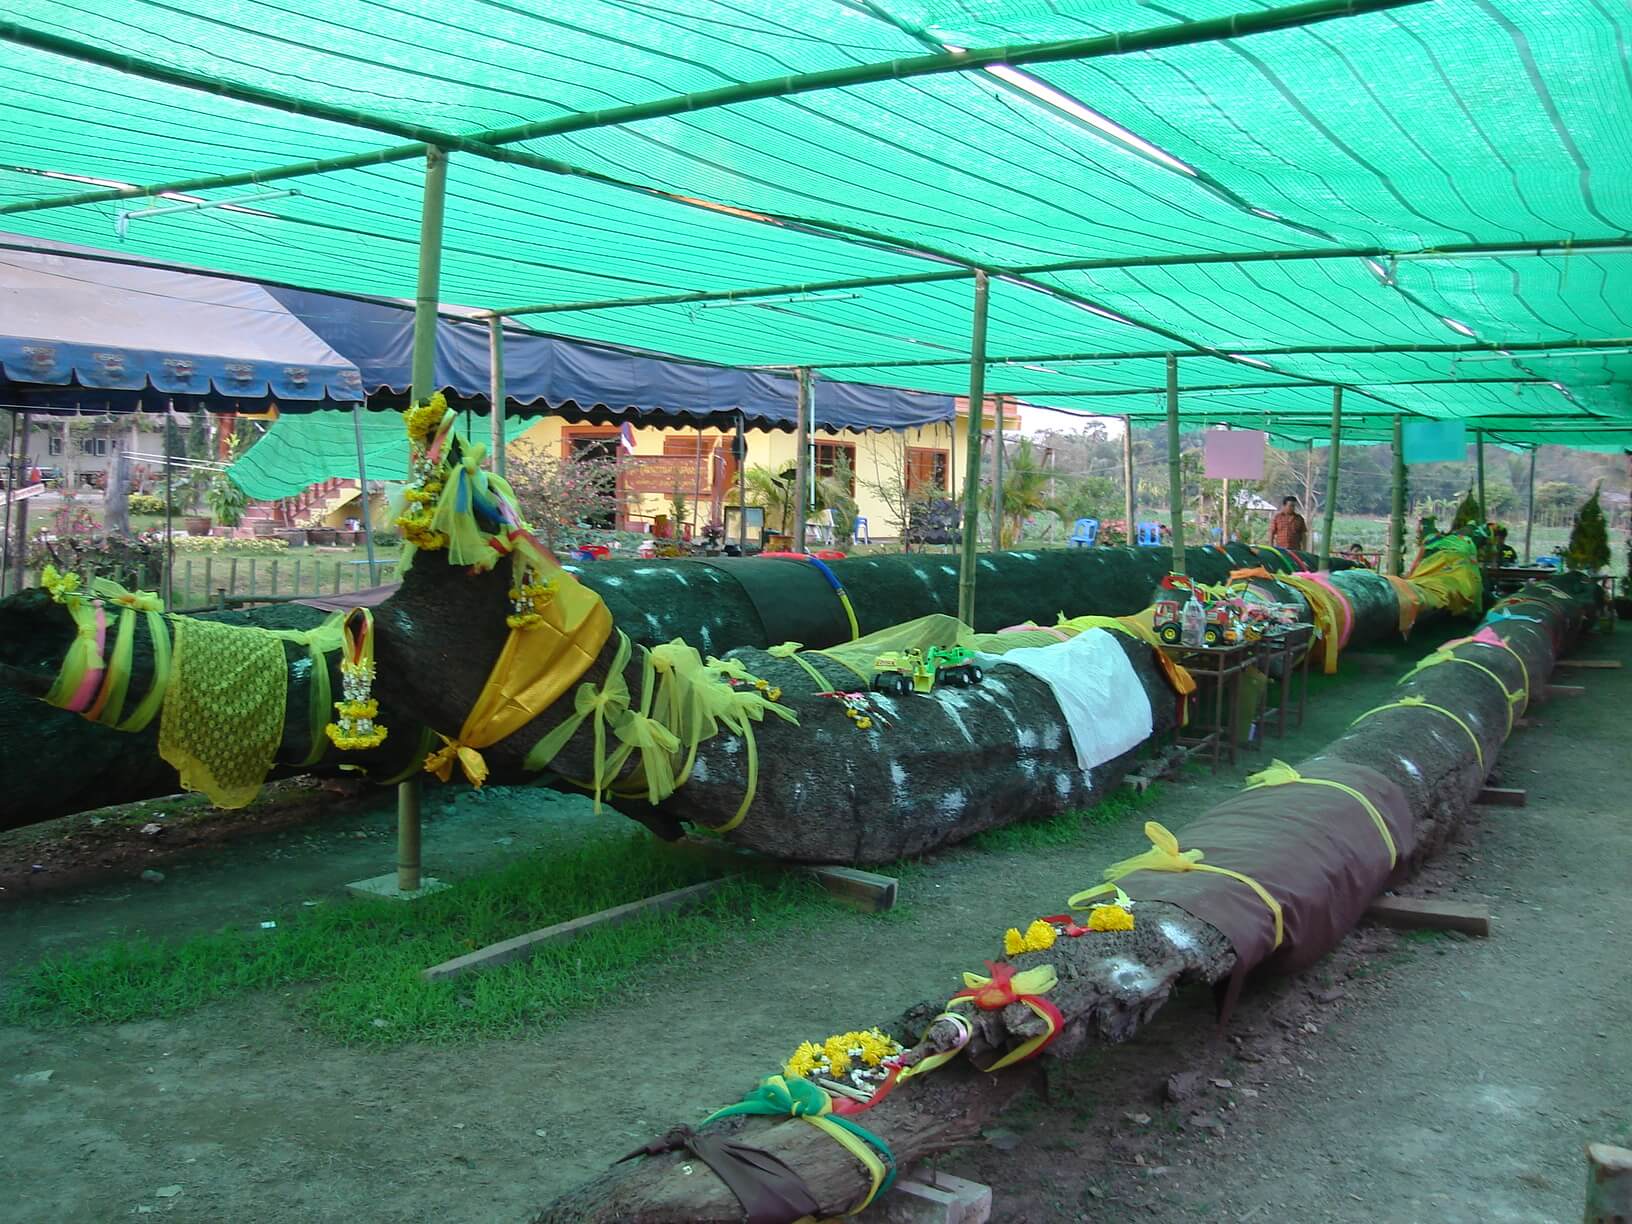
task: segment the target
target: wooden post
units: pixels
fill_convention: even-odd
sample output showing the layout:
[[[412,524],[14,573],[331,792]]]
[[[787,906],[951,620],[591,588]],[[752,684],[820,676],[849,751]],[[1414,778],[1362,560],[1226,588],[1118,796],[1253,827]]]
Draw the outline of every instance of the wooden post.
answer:
[[[490,385],[489,389],[491,434],[490,453],[492,471],[504,477],[507,471],[505,420],[506,396],[504,370],[502,318],[495,316],[489,320]]]
[[[1528,566],[1532,557],[1532,539],[1535,511],[1534,503],[1536,456],[1538,447],[1532,445],[1530,453],[1527,486],[1527,511],[1523,555],[1523,562]]]
[[[207,555],[204,562],[204,583],[203,600],[204,604],[208,604],[215,589],[213,583],[213,559]],[[136,586],[136,582],[132,582],[132,589]]]
[[[332,592],[334,596],[339,596],[341,589],[341,564],[337,558],[334,562],[333,575]]]
[[[977,540],[980,492],[981,447],[989,290],[987,273],[978,270],[975,275],[973,316],[969,375],[970,381],[963,502],[959,589],[959,620],[973,628],[974,623]]]
[[[1167,434],[1169,477],[1169,510],[1171,518],[1172,572],[1181,575],[1185,573],[1182,477],[1180,443],[1178,381],[1178,364],[1176,355],[1169,353],[1166,358],[1166,380]]]
[[[1632,1219],[1632,1150],[1603,1143],[1591,1143],[1586,1146],[1588,1166],[1588,1180],[1584,1224],[1623,1224]]]
[[[238,557],[229,558],[229,569],[228,580],[226,590],[228,596],[236,595],[236,582],[238,566]]]
[[[1122,418],[1124,428],[1123,461],[1125,527],[1124,546],[1132,546],[1136,539],[1136,489],[1131,417],[1125,414]]]
[[[294,568],[292,592],[297,598],[300,594],[301,582],[301,570],[302,564],[301,559],[297,557],[294,562]]]
[[[799,367],[797,371],[796,434],[796,453],[794,494],[795,508],[793,542],[793,551],[804,553],[807,547],[808,507],[815,475],[810,459],[810,421],[813,415],[809,404],[813,396],[811,370],[807,367]]]
[[[1332,551],[1332,539],[1335,528],[1335,519],[1341,450],[1342,386],[1333,386],[1333,393],[1326,490],[1319,566],[1321,570],[1329,570]]]
[[[248,595],[251,600],[256,596],[256,580],[257,562],[256,558],[252,557],[248,559]]]
[[[185,606],[191,606],[192,594],[192,562],[190,558],[184,562],[183,573],[183,602]]]
[[[269,594],[275,597],[278,593],[278,560],[274,558],[270,561],[269,574]]]
[[[1389,546],[1389,572],[1395,575],[1402,575],[1405,531],[1406,469],[1403,451],[1403,417],[1396,413],[1393,423],[1392,446],[1392,492]]]

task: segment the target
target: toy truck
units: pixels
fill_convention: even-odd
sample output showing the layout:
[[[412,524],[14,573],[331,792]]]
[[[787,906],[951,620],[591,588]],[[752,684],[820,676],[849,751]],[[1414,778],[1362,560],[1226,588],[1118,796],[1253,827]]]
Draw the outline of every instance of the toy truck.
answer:
[[[935,679],[934,667],[919,649],[910,648],[900,651],[884,652],[874,660],[874,674],[871,684],[873,691],[899,696],[914,692],[926,695],[933,690]]]
[[[983,678],[983,671],[976,663],[972,652],[960,645],[946,648],[932,647],[928,652],[927,661],[934,671],[935,683],[967,687],[979,683]]]
[[[1244,636],[1239,610],[1233,601],[1211,601],[1203,605],[1204,616],[1203,645],[1209,647],[1234,645],[1242,641]],[[1156,601],[1153,610],[1153,628],[1160,641],[1171,646],[1182,642],[1182,604],[1173,600]]]

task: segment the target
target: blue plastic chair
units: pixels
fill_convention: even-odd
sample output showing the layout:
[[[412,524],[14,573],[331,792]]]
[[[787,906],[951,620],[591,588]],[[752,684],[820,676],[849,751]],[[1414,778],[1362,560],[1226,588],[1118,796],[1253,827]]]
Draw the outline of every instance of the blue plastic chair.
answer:
[[[1078,547],[1092,547],[1096,544],[1100,525],[1098,520],[1093,518],[1080,518],[1075,521],[1072,533],[1067,541],[1069,546]]]
[[[866,516],[859,515],[853,518],[851,534],[853,543],[864,543],[870,545],[870,533],[868,520]]]
[[[1142,522],[1137,524],[1137,531],[1136,542],[1139,547],[1152,547],[1159,546],[1161,542],[1160,525],[1154,522]]]

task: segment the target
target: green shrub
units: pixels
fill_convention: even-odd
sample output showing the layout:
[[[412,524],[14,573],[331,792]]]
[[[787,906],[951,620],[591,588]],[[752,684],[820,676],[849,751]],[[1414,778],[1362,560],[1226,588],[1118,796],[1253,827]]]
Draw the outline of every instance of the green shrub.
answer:
[[[1576,516],[1564,557],[1567,566],[1571,569],[1595,573],[1609,565],[1610,556],[1606,524],[1599,500],[1599,487],[1584,504]]]
[[[144,515],[160,515],[164,513],[165,505],[163,498],[149,494],[141,493],[131,493],[128,499],[128,508],[130,513]]]

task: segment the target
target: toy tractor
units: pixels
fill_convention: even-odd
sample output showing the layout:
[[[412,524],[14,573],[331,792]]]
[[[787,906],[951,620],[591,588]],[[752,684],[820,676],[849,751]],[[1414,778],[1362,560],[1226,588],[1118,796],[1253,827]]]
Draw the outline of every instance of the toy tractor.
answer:
[[[876,657],[874,664],[874,674],[871,685],[873,691],[902,697],[912,692],[927,694],[933,690],[935,679],[934,669],[921,650],[910,648],[900,651],[885,652]]]
[[[976,663],[972,652],[960,645],[946,648],[932,647],[928,652],[927,661],[934,671],[935,683],[968,687],[983,681],[983,671]]]
[[[1179,644],[1182,638],[1181,611],[1180,603],[1173,600],[1160,600],[1155,603],[1153,609],[1153,628],[1159,640],[1164,644],[1173,645]]]

